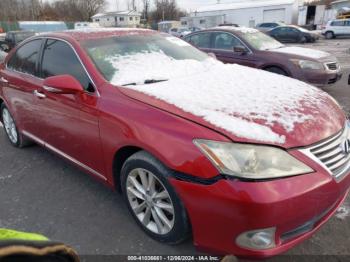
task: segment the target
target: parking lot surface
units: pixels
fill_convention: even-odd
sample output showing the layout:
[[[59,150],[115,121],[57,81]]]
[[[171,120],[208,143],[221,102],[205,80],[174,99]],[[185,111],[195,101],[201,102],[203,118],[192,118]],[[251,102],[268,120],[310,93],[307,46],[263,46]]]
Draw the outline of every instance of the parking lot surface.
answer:
[[[54,240],[62,241],[74,247],[82,255],[149,254],[159,254],[188,255],[197,253],[190,238],[187,242],[177,246],[170,246],[161,244],[152,240],[139,229],[129,214],[121,196],[111,191],[71,165],[48,151],[38,146],[30,147],[22,150],[13,148],[6,139],[2,128],[0,128],[0,227],[41,233]],[[291,250],[286,254],[293,255],[350,255],[350,197],[347,202],[329,222],[309,240]],[[350,115],[350,88],[347,84],[347,78],[350,73],[350,39],[322,40],[315,44],[307,44],[302,47],[310,47],[330,52],[337,56],[342,65],[344,73],[343,79],[335,85],[323,89],[338,100],[346,112]]]

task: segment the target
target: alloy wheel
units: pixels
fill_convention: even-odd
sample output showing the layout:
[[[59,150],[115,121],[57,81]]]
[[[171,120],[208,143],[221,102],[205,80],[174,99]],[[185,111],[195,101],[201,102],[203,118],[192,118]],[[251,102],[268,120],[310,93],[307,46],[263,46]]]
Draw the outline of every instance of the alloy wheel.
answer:
[[[5,130],[10,140],[13,144],[16,144],[18,141],[18,135],[16,126],[14,121],[12,117],[7,108],[4,108],[2,112],[2,117]]]
[[[175,209],[168,191],[159,179],[151,172],[142,168],[138,168],[131,171],[127,177],[126,186],[128,200],[132,210],[142,225],[155,234],[164,235],[168,233],[173,229],[175,220]]]

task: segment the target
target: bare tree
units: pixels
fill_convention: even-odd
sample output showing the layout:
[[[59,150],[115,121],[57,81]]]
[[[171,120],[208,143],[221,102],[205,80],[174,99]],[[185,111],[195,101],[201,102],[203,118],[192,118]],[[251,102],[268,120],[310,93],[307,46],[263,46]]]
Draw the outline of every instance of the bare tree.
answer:
[[[83,20],[87,21],[91,19],[91,17],[104,8],[106,4],[106,0],[79,0],[79,4],[78,4],[81,9],[82,15],[84,19]]]
[[[152,20],[156,21],[167,20],[178,20],[178,19],[186,14],[187,13],[179,9],[177,5],[176,0],[155,0],[154,5],[155,3],[155,10],[152,12],[151,17],[152,15]]]
[[[44,2],[41,0],[0,0],[0,20],[5,21],[44,20],[80,21],[89,21],[94,14],[103,9],[106,3],[106,0],[58,0],[54,2]]]
[[[150,0],[144,0],[143,5],[143,19],[146,21],[150,20],[149,19],[150,3]]]

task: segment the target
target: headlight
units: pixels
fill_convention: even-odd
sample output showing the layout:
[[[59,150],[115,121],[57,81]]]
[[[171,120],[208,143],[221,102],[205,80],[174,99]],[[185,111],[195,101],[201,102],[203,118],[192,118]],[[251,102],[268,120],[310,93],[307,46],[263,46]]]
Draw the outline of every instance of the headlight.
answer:
[[[285,151],[274,147],[222,142],[211,141],[207,140],[195,140],[194,143],[212,162],[218,169],[223,174],[246,179],[267,179],[285,177],[309,173],[313,172],[313,170],[295,158]]]
[[[291,61],[296,65],[302,69],[320,70],[324,69],[324,67],[322,63],[306,60],[302,60],[292,59]]]

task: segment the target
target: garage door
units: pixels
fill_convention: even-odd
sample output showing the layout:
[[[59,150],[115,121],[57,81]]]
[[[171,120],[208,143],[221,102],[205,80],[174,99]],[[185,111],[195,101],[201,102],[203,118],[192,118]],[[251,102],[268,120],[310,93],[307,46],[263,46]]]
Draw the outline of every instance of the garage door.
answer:
[[[286,9],[274,9],[272,10],[265,10],[264,13],[264,22],[285,22],[285,19]]]

